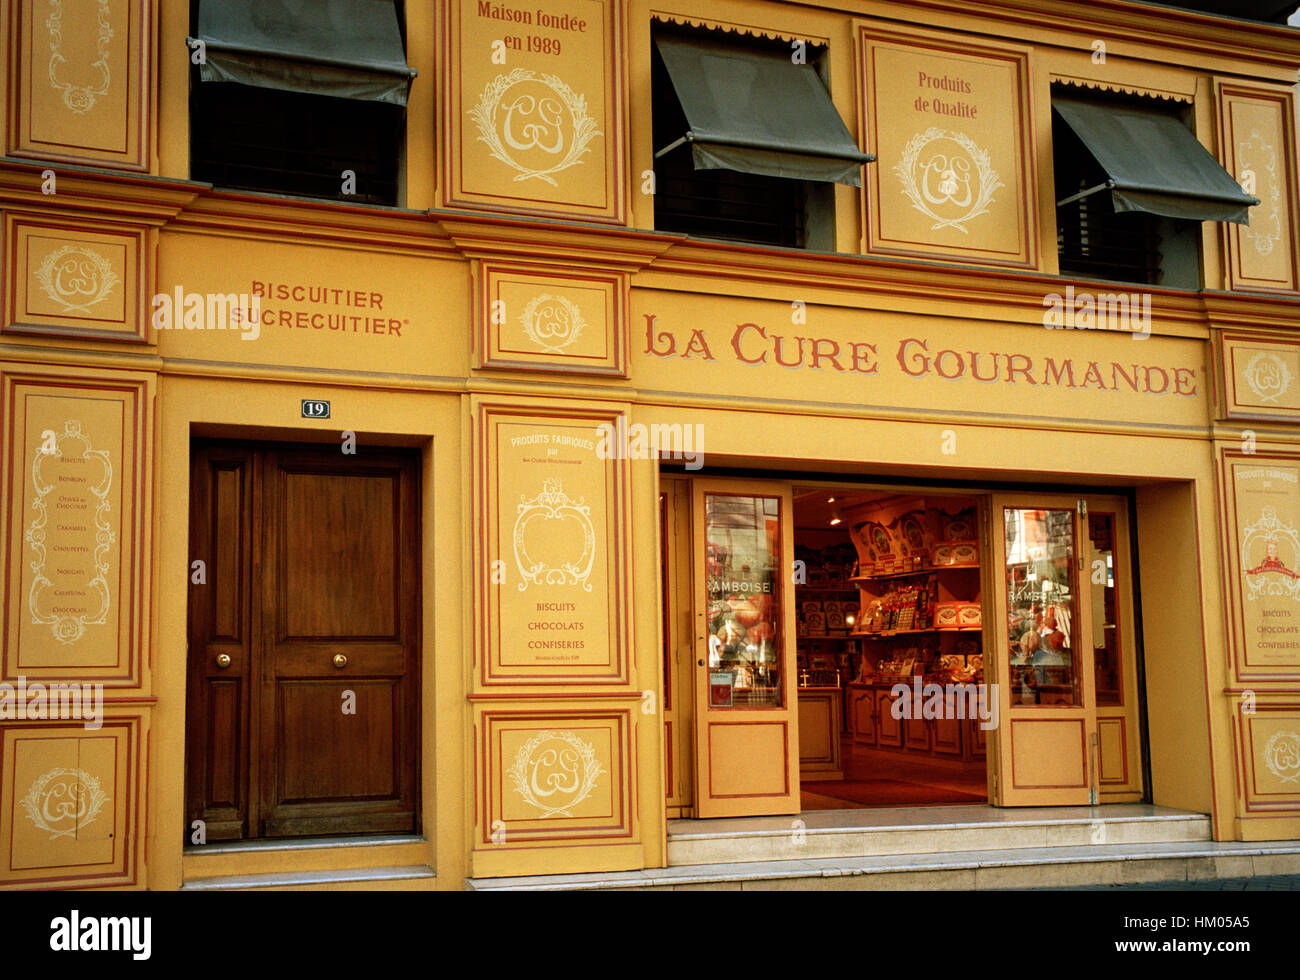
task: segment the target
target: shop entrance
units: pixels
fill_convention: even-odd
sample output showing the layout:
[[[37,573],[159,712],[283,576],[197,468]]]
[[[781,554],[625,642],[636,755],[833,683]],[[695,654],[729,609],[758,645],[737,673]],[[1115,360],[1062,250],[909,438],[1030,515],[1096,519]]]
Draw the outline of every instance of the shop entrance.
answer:
[[[663,475],[666,724],[670,816],[788,814],[804,810],[957,804],[1058,805],[1140,801],[1143,793],[1127,500],[1114,496],[1071,497],[793,484],[774,481],[695,480]]]
[[[417,828],[419,624],[418,454],[391,450],[344,456],[336,449],[196,441],[192,451],[190,556],[191,566],[187,716],[187,825],[202,819],[208,840],[413,831]]]

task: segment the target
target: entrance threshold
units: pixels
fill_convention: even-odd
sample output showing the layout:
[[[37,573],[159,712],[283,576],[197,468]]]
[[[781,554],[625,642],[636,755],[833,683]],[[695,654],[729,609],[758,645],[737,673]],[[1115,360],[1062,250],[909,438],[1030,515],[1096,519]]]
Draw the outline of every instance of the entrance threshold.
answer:
[[[1002,809],[984,806],[957,806],[875,810],[815,811],[799,816],[669,821],[669,867],[633,871],[466,880],[471,890],[963,890],[1128,885],[1300,873],[1300,842],[1216,842],[1211,839],[1210,818],[1205,814],[1140,804],[1114,804],[1097,807],[1053,807]]]
[[[799,815],[668,821],[668,866],[834,857],[948,853],[1013,848],[1206,841],[1212,838],[1210,818],[1204,814],[1145,804],[1111,804],[1102,806],[1000,808],[984,805],[968,805],[807,811]]]

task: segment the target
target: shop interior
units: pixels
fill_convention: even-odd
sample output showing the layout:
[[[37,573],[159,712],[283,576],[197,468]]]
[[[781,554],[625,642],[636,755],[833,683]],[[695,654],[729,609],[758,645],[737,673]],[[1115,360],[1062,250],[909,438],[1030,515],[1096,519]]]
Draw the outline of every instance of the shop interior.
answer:
[[[839,741],[839,750],[801,765],[802,810],[987,803],[986,745],[993,733],[982,728],[976,688],[961,688],[954,699],[948,686],[984,682],[983,619],[988,614],[981,597],[981,550],[976,497],[854,489],[794,488],[795,583],[797,670],[801,741],[809,745]],[[921,696],[899,710],[894,686],[902,683]],[[945,690],[946,710],[936,710],[933,685]]]

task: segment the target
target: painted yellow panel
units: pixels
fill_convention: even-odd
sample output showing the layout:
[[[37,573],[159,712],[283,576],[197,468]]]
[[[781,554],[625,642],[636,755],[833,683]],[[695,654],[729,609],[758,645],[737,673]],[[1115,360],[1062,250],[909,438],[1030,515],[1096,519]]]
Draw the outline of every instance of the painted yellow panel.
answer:
[[[1245,715],[1245,726],[1247,734],[1247,809],[1271,809],[1286,808],[1300,812],[1300,706],[1290,705],[1261,705],[1255,715]]]
[[[448,60],[445,78],[449,203],[536,213],[568,213],[594,220],[623,221],[621,74],[619,5],[608,0],[551,0],[543,6],[499,0],[449,0]]]
[[[625,274],[580,274],[543,267],[507,266],[484,262],[477,271],[479,293],[474,311],[478,321],[476,366],[522,370],[539,370],[622,376],[626,374],[628,288]]]
[[[207,236],[178,234],[162,236],[158,293],[151,301],[149,317],[162,355],[205,361],[340,368],[353,372],[441,375],[462,373],[469,363],[469,313],[462,279],[439,274],[446,270],[415,255],[384,255],[381,261],[354,250],[305,246],[291,247],[278,242],[232,241]],[[281,422],[289,425],[298,415],[298,404],[291,401]],[[236,317],[214,301],[231,296]],[[222,262],[210,261],[214,249],[221,249]],[[256,318],[243,315],[255,305]]]
[[[1225,418],[1268,418],[1291,419],[1300,418],[1300,344],[1291,338],[1276,334],[1223,332],[1220,337],[1224,400],[1222,412]]]
[[[1294,91],[1245,87],[1220,83],[1218,89],[1222,152],[1226,167],[1247,190],[1262,202],[1251,209],[1249,225],[1224,224],[1232,288],[1256,290],[1296,290],[1297,268],[1295,158],[1296,148]]]
[[[832,748],[831,744],[830,703],[825,697],[807,697],[801,695],[799,699],[799,743],[801,760],[825,761],[831,758]]]
[[[631,798],[635,766],[631,753],[631,712],[626,708],[525,704],[515,703],[481,707],[476,714],[477,796],[482,802],[474,845],[475,849],[531,848],[589,840],[603,842],[634,837],[636,819]]]
[[[787,746],[788,733],[784,722],[747,723],[743,721],[709,722],[710,756],[714,763],[709,774],[710,793],[713,797],[780,795],[788,791]]]
[[[3,372],[4,405],[13,422],[6,432],[6,498],[9,502],[5,555],[7,589],[6,648],[0,673],[7,680],[22,676],[140,683],[144,627],[140,621],[144,582],[139,534],[150,518],[142,436],[150,429],[144,382],[136,378],[68,378],[7,370]]]
[[[1230,605],[1234,627],[1235,665],[1238,679],[1295,677],[1300,675],[1300,459],[1292,455],[1254,454],[1249,455],[1225,454],[1225,475],[1232,516],[1230,543],[1232,557],[1228,578],[1232,601]]]
[[[883,24],[871,22],[859,26],[863,70],[861,102],[869,151],[877,154],[878,162],[867,167],[868,192],[865,196],[868,253],[911,254],[1019,266],[1036,266],[1037,204],[1026,182],[1033,171],[1028,91],[1028,49],[976,45],[969,38],[919,31],[898,35]]]
[[[1080,722],[1071,720],[1036,721],[1016,719],[1011,722],[1011,742],[1013,762],[1012,785],[1018,789],[1083,786],[1085,782],[1083,740],[1083,727]]]
[[[150,4],[142,0],[17,0],[17,82],[11,105],[17,124],[10,150],[11,155],[108,165],[131,170],[147,170],[150,155],[148,90],[154,45]]]
[[[1017,419],[1122,421],[1203,427],[1208,411],[1205,343],[1193,339],[1140,338],[1115,331],[1046,329],[1024,325],[1010,330],[935,316],[919,322],[888,313],[807,306],[804,321],[792,323],[791,303],[637,290],[633,294],[634,349],[630,378],[640,388],[688,393],[723,392],[756,408],[768,401],[807,400],[813,390],[821,406],[880,407],[887,410],[941,408],[954,412],[1011,412]],[[799,297],[799,286],[791,283],[790,296]]]
[[[1126,780],[1126,747],[1124,735],[1124,718],[1098,718],[1098,724],[1100,761],[1098,783],[1103,786],[1107,784],[1123,784]]]
[[[3,332],[93,336],[139,342],[146,338],[142,309],[146,287],[145,234],[143,230],[83,221],[57,223],[6,213],[3,226],[5,262],[23,273],[13,276],[14,287],[5,304]]]
[[[141,825],[139,802],[134,797],[139,781],[140,718],[108,718],[98,730],[64,724],[4,726],[0,731],[0,770],[6,774],[0,797],[5,802],[0,815],[0,884],[13,886],[97,884],[130,884],[135,878],[141,841],[135,837]]]
[[[480,456],[486,464],[475,493],[486,532],[479,568],[479,599],[485,619],[479,637],[482,682],[489,684],[600,681],[608,684],[628,677],[626,534],[627,462],[622,458],[601,458],[598,426],[616,424],[624,416],[607,410],[542,412],[532,407],[482,405],[478,417]]]

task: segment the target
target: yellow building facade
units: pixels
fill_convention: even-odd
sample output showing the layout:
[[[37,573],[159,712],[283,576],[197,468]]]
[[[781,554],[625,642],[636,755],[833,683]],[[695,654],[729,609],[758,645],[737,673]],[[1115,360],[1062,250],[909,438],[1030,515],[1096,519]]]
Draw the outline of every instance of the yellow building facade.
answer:
[[[0,884],[8,888],[176,888],[203,878],[353,870],[394,887],[462,889],[467,879],[664,867],[669,818],[799,814],[800,746],[814,737],[797,691],[799,500],[847,491],[969,501],[979,565],[967,590],[987,681],[1000,685],[1001,725],[987,733],[987,796],[997,806],[1141,802],[1209,815],[1216,841],[1300,840],[1300,323],[1300,182],[1296,138],[1300,33],[1283,26],[1113,0],[712,2],[414,0],[318,6],[131,0],[13,0],[3,18],[5,157],[0,163],[4,626],[0,673]],[[1034,635],[1074,633],[1070,674],[1056,699],[1016,700],[1015,603],[1038,578],[1008,571],[1027,522],[1056,527],[1058,618]],[[725,670],[712,615],[721,595],[761,650],[753,670]],[[863,534],[850,579],[903,576],[940,559],[872,548]],[[98,722],[34,707],[58,686],[103,697]],[[1098,696],[1099,659],[1107,648],[1122,660],[1112,696]],[[830,741],[862,724],[836,693]]]

